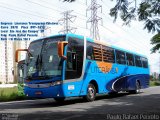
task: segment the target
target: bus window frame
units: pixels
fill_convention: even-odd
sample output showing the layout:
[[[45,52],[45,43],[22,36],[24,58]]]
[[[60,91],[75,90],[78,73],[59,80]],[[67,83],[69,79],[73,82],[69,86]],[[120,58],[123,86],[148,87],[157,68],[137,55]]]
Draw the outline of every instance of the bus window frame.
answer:
[[[141,67],[142,69],[143,65],[142,63],[141,56],[137,55],[135,55],[135,56],[135,66],[137,67]],[[139,58],[141,65],[142,66],[137,65],[136,58],[137,57],[139,57],[140,59]],[[139,63],[138,62],[138,64],[139,64]]]
[[[115,63],[118,64],[123,65],[127,65],[126,58],[126,52],[118,49],[115,49],[115,54],[116,52],[115,56],[116,54],[116,59]],[[124,59],[125,63],[124,64],[120,63],[117,62],[117,57],[118,59],[117,55],[118,57],[117,52],[117,51],[120,52],[124,53]],[[120,60],[120,62],[121,62],[121,61]]]
[[[84,65],[83,66],[84,62],[84,59],[87,59],[85,58],[84,57],[84,50],[86,52],[84,48],[84,41],[85,43],[84,38],[80,38],[76,36],[67,36],[66,38],[68,42],[68,43],[65,49],[65,54],[67,57],[68,49],[70,47],[68,47],[70,44],[69,39],[73,39],[71,40],[75,39],[79,41],[79,40],[82,41],[83,45],[83,54],[82,52],[83,56],[83,60],[82,67],[81,75],[78,77],[72,78],[68,78],[66,77],[67,75],[66,76],[67,70],[70,71],[72,71],[70,70],[68,70],[67,67],[67,60],[63,63],[65,64],[64,67],[64,78],[63,76],[64,80],[64,81],[68,81],[72,80],[79,79],[82,77],[83,73],[83,69]],[[76,70],[72,70],[73,71],[78,71],[78,66],[76,66]],[[69,51],[69,52],[74,53],[73,51]],[[76,51],[75,53],[77,54]],[[78,61],[78,56],[77,59]]]
[[[111,63],[115,63],[115,51],[114,53],[115,49],[113,47],[105,46],[106,45],[101,45],[102,49],[102,54],[103,62]],[[112,52],[113,56],[112,54],[113,59],[112,57],[112,62],[110,61],[104,61],[104,53],[103,49],[107,48],[107,51],[109,48],[110,52]],[[111,50],[112,50],[113,51],[111,51]]]
[[[135,66],[135,62],[134,62],[134,54],[133,53],[126,52],[126,64],[127,64],[127,66]],[[133,59],[132,59],[133,65],[130,64],[129,60],[128,60],[128,55],[132,55]],[[127,55],[127,54],[129,54]],[[130,56],[129,57],[130,57]],[[128,63],[129,62],[129,63]]]
[[[143,57],[141,56],[142,67],[144,68],[148,68],[149,67],[148,64],[148,59],[145,57]],[[144,66],[143,62],[147,62],[144,64],[148,65],[144,67]],[[142,60],[145,59],[145,61]]]

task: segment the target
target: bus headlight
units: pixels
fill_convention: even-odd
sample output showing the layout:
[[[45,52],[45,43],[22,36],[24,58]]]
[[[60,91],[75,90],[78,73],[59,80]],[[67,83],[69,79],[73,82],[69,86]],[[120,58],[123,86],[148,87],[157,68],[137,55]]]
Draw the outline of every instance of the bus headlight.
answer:
[[[25,83],[24,82],[24,87],[28,87],[29,85]]]
[[[62,81],[56,81],[52,83],[51,82],[51,86],[59,85],[62,84]]]

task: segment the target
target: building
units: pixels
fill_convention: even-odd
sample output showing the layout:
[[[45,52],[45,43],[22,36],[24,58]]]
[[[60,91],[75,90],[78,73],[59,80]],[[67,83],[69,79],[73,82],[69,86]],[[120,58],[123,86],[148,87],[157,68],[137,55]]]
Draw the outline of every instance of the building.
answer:
[[[0,83],[4,84],[7,83],[12,83],[17,80],[17,63],[15,61],[15,52],[17,49],[21,49],[28,48],[29,45],[32,40],[44,37],[50,34],[51,34],[51,30],[50,27],[47,27],[43,30],[45,31],[38,34],[39,37],[37,38],[34,37],[30,39],[33,39],[29,41],[19,40],[13,41],[15,40],[9,40],[5,36],[4,38],[8,40],[6,40],[0,40],[0,69],[1,67],[0,72]],[[25,54],[20,54],[19,58],[22,60],[25,59]],[[14,75],[13,73],[14,70]]]
[[[13,83],[17,78],[17,73],[16,75],[17,71],[16,73],[17,69],[17,66],[15,62],[15,51],[20,48],[27,48],[30,42],[31,41],[16,41],[8,40],[4,40],[2,41],[1,39],[0,44],[0,69],[1,67],[0,74],[0,83]],[[25,57],[24,54],[20,55],[20,60],[21,58],[25,58]],[[13,76],[13,69],[15,74]]]

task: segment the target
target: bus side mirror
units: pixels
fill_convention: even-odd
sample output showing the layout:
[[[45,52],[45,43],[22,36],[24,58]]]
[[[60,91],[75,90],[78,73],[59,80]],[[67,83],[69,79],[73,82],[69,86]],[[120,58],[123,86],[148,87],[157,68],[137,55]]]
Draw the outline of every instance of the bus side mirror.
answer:
[[[29,53],[30,57],[31,55],[32,57],[31,53],[28,52],[30,51],[27,50],[29,49],[18,49],[17,51],[16,49],[15,58],[15,62],[19,62],[18,58],[20,50],[21,51],[26,51],[28,53]]]
[[[63,42],[58,42],[58,56],[63,58],[66,59],[68,58],[65,56],[64,55],[64,47],[69,43],[66,41],[61,41]]]

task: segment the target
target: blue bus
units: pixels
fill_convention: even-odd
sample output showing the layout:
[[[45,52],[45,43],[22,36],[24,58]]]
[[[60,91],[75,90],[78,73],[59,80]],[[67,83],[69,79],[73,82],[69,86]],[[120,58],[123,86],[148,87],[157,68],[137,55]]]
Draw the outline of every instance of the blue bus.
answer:
[[[120,48],[110,45],[105,44],[83,36],[74,34],[67,34],[63,35],[57,35],[48,37],[41,39],[36,40],[31,42],[28,49],[20,49],[16,51],[16,62],[18,62],[19,51],[27,51],[25,63],[26,65],[26,75],[24,83],[24,91],[25,95],[34,98],[53,98],[57,101],[62,101],[66,98],[79,96],[84,98],[88,101],[94,101],[97,94],[113,94],[117,93],[121,91],[126,91],[132,93],[139,93],[141,88],[147,88],[149,85],[149,72],[148,61],[146,56]]]

